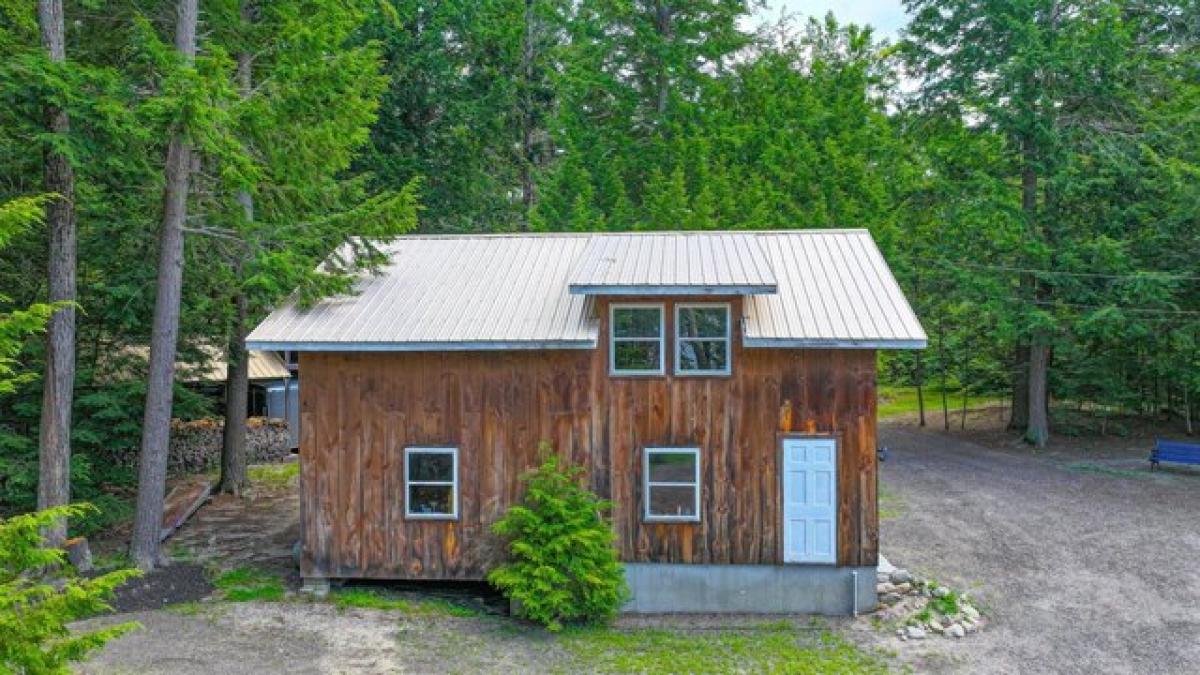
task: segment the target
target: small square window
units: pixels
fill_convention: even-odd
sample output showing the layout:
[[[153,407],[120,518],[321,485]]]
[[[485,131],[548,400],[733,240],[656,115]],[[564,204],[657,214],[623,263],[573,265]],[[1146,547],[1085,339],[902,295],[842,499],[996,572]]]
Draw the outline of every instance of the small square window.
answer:
[[[611,332],[610,347],[611,373],[615,374],[632,375],[655,375],[664,373],[664,336],[663,319],[664,309],[662,305],[612,305],[610,317],[610,328]]]
[[[435,448],[413,447],[405,449],[405,514],[407,518],[420,519],[457,519],[458,448]]]
[[[731,331],[730,304],[678,304],[676,308],[676,348],[675,371],[677,375],[726,375],[730,373],[730,339]]]
[[[700,460],[698,448],[646,448],[644,471],[645,497],[645,520],[650,521],[671,521],[692,522],[700,520]]]

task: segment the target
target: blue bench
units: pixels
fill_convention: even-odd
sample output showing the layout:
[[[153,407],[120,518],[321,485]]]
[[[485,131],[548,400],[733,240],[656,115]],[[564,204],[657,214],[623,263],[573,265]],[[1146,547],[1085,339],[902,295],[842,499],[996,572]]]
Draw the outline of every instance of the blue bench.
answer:
[[[1149,459],[1152,465],[1152,469],[1157,467],[1160,462],[1167,462],[1200,465],[1200,444],[1187,443],[1179,441],[1157,439]]]

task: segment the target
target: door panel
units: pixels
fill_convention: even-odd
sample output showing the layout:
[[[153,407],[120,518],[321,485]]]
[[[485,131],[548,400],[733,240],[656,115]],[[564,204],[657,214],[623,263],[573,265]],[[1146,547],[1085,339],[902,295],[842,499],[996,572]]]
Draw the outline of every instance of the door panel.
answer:
[[[783,440],[783,466],[784,563],[815,563],[836,564],[836,514],[837,508],[836,481],[836,443],[834,439],[817,439],[799,438]]]

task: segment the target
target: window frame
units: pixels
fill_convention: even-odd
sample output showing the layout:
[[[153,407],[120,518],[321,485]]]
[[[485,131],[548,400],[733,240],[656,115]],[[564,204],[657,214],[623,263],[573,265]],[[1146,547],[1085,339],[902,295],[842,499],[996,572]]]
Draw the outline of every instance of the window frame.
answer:
[[[611,303],[609,307],[608,330],[609,372],[610,376],[625,377],[663,376],[666,372],[666,312],[664,303],[642,302],[640,303]],[[659,317],[659,338],[639,337],[615,337],[615,312],[620,309],[658,309]],[[658,368],[653,370],[618,370],[616,362],[616,346],[618,341],[627,342],[657,342],[659,346]]]
[[[455,446],[412,446],[404,448],[404,519],[419,520],[459,520],[459,448]],[[452,481],[410,481],[410,459],[413,454],[449,454],[452,459]],[[411,507],[411,489],[413,485],[418,486],[426,485],[431,486],[450,486],[452,508],[450,513],[430,513],[412,512]]]
[[[674,374],[681,377],[728,376],[732,374],[733,348],[733,323],[732,303],[726,302],[687,302],[675,304],[674,343]],[[723,308],[726,313],[726,330],[724,337],[686,337],[680,335],[680,311],[691,308]],[[681,355],[682,345],[685,340],[690,341],[724,341],[726,352],[725,369],[687,370],[681,368]]]
[[[697,446],[668,447],[664,446],[647,446],[643,452],[643,522],[678,523],[701,522],[701,449]],[[694,515],[689,516],[671,515],[656,515],[651,513],[651,490],[655,486],[669,487],[694,486]],[[653,454],[683,454],[690,453],[694,458],[695,473],[691,482],[650,481],[650,459]]]

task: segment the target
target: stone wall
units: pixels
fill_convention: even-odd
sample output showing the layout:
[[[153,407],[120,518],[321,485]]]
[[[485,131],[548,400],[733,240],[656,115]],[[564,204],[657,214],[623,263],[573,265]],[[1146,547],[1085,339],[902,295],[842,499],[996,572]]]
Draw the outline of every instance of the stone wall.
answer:
[[[219,467],[222,443],[223,421],[206,419],[186,422],[176,420],[172,422],[168,469],[171,474],[196,473],[214,470]],[[264,463],[280,461],[290,455],[290,441],[286,420],[255,417],[247,421],[247,445],[248,463]]]

